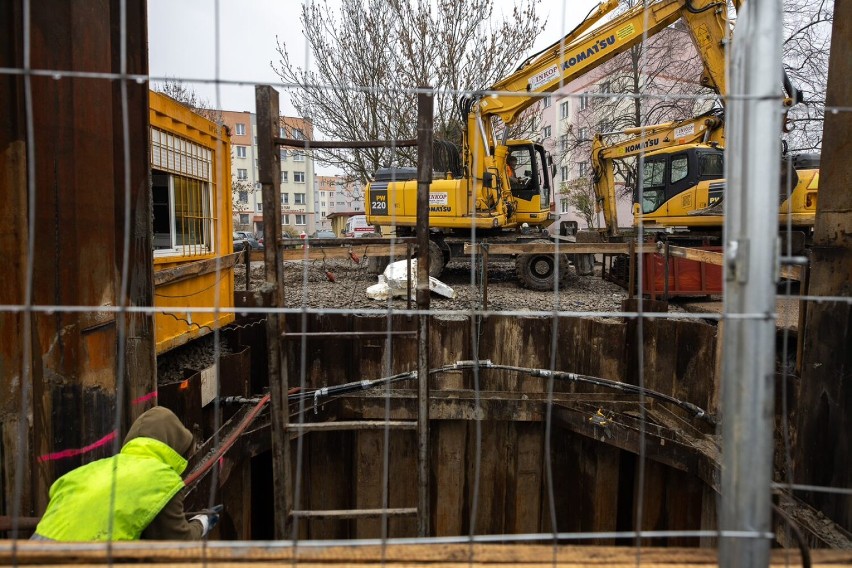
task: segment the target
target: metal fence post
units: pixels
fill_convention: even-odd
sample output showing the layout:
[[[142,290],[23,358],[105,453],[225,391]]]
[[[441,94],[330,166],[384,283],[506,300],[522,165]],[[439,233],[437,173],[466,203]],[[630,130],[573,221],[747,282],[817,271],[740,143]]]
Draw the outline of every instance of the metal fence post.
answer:
[[[763,535],[771,532],[771,491],[773,446],[776,273],[777,260],[778,192],[782,100],[780,91],[782,14],[780,0],[754,0],[744,4],[739,13],[730,66],[731,88],[728,109],[727,185],[725,203],[725,325],[723,349],[723,453],[720,528],[724,531],[745,531],[753,535],[721,536],[719,565],[730,567],[760,567],[769,565],[770,540]]]

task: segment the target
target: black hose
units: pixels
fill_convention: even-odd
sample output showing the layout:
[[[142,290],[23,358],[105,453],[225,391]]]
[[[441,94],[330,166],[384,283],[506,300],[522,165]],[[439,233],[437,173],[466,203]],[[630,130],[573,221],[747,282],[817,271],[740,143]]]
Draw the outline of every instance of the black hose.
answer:
[[[477,367],[481,370],[499,370],[517,372],[532,376],[594,385],[632,394],[639,394],[675,405],[689,412],[696,418],[702,419],[712,425],[716,425],[717,421],[715,417],[696,405],[659,392],[639,386],[603,378],[546,369],[493,364],[489,359],[484,361],[461,361],[430,370],[429,375]],[[359,381],[292,394],[288,398],[291,402],[313,399],[317,405],[321,399],[331,398],[352,392],[366,390],[404,380],[414,380],[418,379],[416,370],[378,379]]]

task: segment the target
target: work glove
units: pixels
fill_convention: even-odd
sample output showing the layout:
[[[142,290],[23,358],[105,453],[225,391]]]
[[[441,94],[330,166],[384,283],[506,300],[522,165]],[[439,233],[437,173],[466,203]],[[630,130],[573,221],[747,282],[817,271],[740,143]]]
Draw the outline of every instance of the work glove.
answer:
[[[218,522],[220,515],[223,510],[223,505],[219,504],[190,518],[190,522],[196,520],[200,522],[203,528],[202,534],[202,538],[207,536],[212,530]]]

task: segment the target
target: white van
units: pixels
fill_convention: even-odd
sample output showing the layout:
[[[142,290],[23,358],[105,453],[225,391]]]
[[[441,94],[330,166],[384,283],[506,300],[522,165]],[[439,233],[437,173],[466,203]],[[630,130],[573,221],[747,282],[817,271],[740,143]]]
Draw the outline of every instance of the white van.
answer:
[[[366,219],[366,215],[354,215],[348,219],[344,231],[344,237],[349,238],[356,238],[366,236],[377,236],[374,227],[368,224]]]

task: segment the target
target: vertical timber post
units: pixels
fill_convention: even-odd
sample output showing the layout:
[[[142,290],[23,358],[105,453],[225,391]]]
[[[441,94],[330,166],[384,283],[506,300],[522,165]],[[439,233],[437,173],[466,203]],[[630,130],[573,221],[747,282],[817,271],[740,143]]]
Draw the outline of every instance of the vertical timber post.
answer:
[[[848,159],[852,144],[849,134],[852,129],[852,60],[849,55],[852,44],[852,2],[839,1],[835,3],[829,64],[818,203],[807,293],[812,296],[835,297],[840,301],[808,301],[805,328],[799,330],[804,336],[797,430],[794,458],[794,482],[803,484],[842,488],[852,487],[852,353],[849,347],[852,336],[852,245],[852,165]],[[808,503],[848,530],[852,530],[852,496],[825,491],[802,493]]]
[[[417,128],[418,156],[417,215],[416,219],[418,252],[416,293],[418,313],[418,519],[418,536],[425,537],[430,535],[429,448],[429,312],[430,305],[429,266],[430,253],[429,244],[429,191],[432,178],[433,96],[426,85],[418,96],[418,111]]]
[[[262,186],[262,199],[264,210],[264,247],[265,283],[273,288],[273,307],[278,308],[285,306],[283,282],[283,262],[278,245],[281,231],[280,188],[280,156],[272,140],[278,137],[280,124],[278,92],[270,86],[256,86],[256,109],[257,115],[259,180]],[[268,375],[271,395],[274,533],[276,540],[283,540],[288,536],[292,501],[291,490],[290,448],[286,427],[288,420],[288,385],[285,355],[281,345],[281,341],[284,328],[284,314],[270,312],[267,316]]]
[[[771,532],[771,496],[773,441],[775,330],[778,213],[779,143],[783,105],[779,86],[781,71],[781,0],[756,0],[745,3],[739,14],[730,65],[731,87],[728,103],[727,194],[725,201],[725,271],[723,369],[722,481],[720,527],[724,531],[744,531],[752,535],[721,536],[719,565],[730,567],[768,566],[770,541],[765,535]]]

